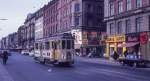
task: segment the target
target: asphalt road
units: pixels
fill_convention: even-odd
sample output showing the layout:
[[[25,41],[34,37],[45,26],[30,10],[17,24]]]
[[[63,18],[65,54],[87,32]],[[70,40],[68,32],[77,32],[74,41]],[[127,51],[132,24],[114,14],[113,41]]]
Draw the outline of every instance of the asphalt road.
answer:
[[[114,66],[106,64],[96,64],[92,63],[84,62],[81,60],[77,60],[73,66],[71,67],[63,67],[47,65],[44,65],[36,63],[34,61],[31,57],[18,54],[13,54],[9,59],[8,63],[5,67],[11,76],[12,76],[15,81],[150,81],[150,71],[138,69],[126,67],[121,66],[123,67]]]

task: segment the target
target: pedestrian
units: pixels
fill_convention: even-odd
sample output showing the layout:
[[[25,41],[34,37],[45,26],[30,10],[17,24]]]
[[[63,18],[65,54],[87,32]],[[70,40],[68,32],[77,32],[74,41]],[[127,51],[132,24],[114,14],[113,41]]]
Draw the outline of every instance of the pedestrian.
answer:
[[[113,59],[116,60],[120,57],[119,56],[117,52],[115,51],[113,55]]]
[[[3,64],[6,65],[8,58],[8,53],[9,52],[5,51],[3,53]]]
[[[124,53],[125,58],[128,54],[128,51],[126,50]]]

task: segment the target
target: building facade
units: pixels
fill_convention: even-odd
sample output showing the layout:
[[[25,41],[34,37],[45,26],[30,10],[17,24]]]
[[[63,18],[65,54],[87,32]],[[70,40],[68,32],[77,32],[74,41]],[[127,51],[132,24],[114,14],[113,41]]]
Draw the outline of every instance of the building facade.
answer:
[[[54,0],[50,2],[49,1],[48,5],[44,6],[44,37],[49,37],[57,34],[66,33],[71,33],[75,38],[75,47],[76,51],[80,53],[82,55],[86,55],[90,53],[90,51],[95,52],[97,52],[97,54],[101,54],[102,52],[100,51],[102,51],[100,43],[101,38],[101,34],[107,30],[103,21],[104,14],[103,9],[104,11],[104,0]]]
[[[119,56],[124,56],[123,52],[124,53],[126,51],[131,52],[135,52],[135,53],[140,55],[144,57],[150,57],[150,55],[145,54],[143,50],[145,49],[144,47],[144,46],[147,47],[146,49],[149,50],[149,43],[147,39],[148,39],[148,32],[150,29],[150,0],[105,0],[104,5],[105,3],[105,19],[104,19],[107,24],[107,40],[106,53],[106,57],[110,57],[113,52],[116,51],[121,55]],[[143,37],[139,34],[143,34],[141,33],[146,32]],[[143,45],[142,40],[145,40],[145,43],[143,47]],[[142,53],[146,55],[141,55]],[[118,38],[116,37],[121,36]]]
[[[43,29],[44,33],[43,31],[44,37],[45,38],[47,38],[56,34],[57,34],[58,30],[58,18],[57,20],[58,16],[58,9],[57,11],[58,5],[58,0],[53,0],[48,3],[48,4],[44,6],[43,11],[43,26],[44,24]]]
[[[20,49],[24,49],[23,44],[24,31],[24,25],[23,25],[19,27],[17,32],[18,34],[18,47],[16,48]]]
[[[38,40],[42,39],[43,37],[43,8],[39,9],[36,13],[35,11],[35,41]]]
[[[25,25],[24,30],[24,42],[23,40],[24,44],[25,49],[29,50],[33,50],[34,48],[35,34],[35,14],[28,14],[28,15],[24,23],[24,27]]]

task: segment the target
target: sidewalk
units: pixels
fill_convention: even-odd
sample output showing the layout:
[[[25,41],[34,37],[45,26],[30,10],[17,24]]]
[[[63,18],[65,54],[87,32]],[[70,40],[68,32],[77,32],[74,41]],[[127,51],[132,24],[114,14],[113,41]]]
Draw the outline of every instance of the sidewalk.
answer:
[[[134,68],[132,67],[126,66],[122,66],[119,62],[115,62],[112,58],[112,61],[110,58],[110,60],[103,58],[91,58],[85,57],[75,56],[75,59],[83,62],[90,63],[101,64],[115,66],[119,67],[123,67]],[[138,69],[148,71],[150,71],[150,65],[148,65],[148,68],[135,68]]]
[[[0,64],[0,81],[14,81],[10,75],[9,74],[1,63]],[[1,61],[1,60],[0,59],[0,61]]]
[[[106,64],[118,66],[121,66],[119,63],[114,61],[115,60],[110,60],[103,58],[96,58],[82,57],[76,56],[75,58],[78,60],[80,60],[84,62],[92,63],[101,64]]]

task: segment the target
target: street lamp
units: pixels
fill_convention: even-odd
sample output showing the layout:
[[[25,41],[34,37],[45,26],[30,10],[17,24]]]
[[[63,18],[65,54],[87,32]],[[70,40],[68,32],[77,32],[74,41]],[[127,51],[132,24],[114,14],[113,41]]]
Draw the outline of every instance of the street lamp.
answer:
[[[3,18],[1,19],[0,20],[2,21],[9,20],[4,18]],[[0,29],[1,31],[1,27]]]
[[[5,19],[0,19],[1,20],[9,20],[7,19],[3,18]]]

